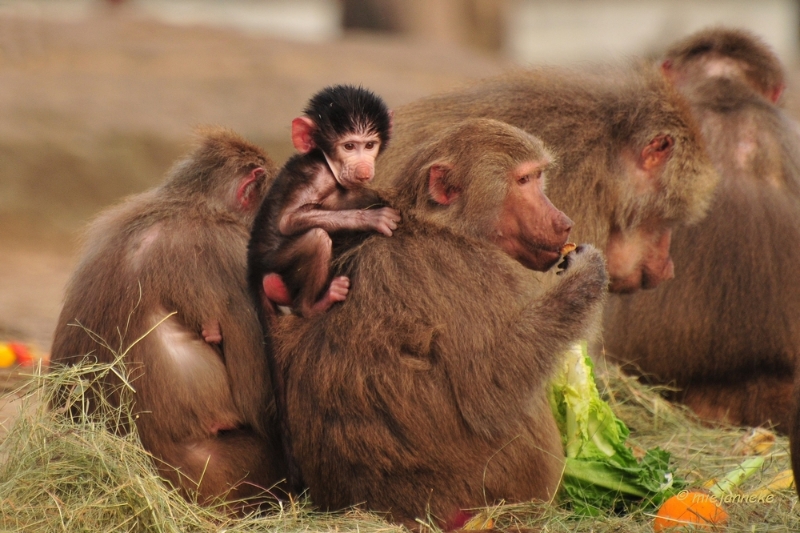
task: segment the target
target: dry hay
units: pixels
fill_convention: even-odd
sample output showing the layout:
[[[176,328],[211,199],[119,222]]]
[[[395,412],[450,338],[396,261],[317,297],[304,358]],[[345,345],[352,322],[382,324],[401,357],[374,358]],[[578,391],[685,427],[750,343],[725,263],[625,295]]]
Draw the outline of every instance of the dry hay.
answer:
[[[71,390],[70,401],[79,406],[89,382],[106,371],[122,374],[120,365],[88,364],[48,373],[34,372],[25,387],[24,407],[0,447],[0,531],[15,531],[246,532],[355,531],[370,533],[402,530],[373,514],[357,510],[338,513],[317,513],[309,501],[282,503],[243,518],[228,517],[222,507],[203,507],[185,500],[158,477],[150,456],[142,449],[135,431],[121,437],[106,430],[106,423],[129,419],[130,410],[105,407],[99,416],[69,420],[46,407],[55,390]],[[630,445],[643,448],[659,446],[670,451],[678,474],[697,487],[734,469],[744,459],[734,451],[737,442],[747,433],[747,429],[723,427],[709,428],[698,423],[689,413],[664,401],[657,391],[619,373],[616,368],[610,368],[597,380],[616,413],[631,429]],[[777,472],[789,468],[788,441],[779,436],[761,471],[746,481],[732,496],[733,500],[723,504],[731,516],[726,531],[800,531],[800,519],[796,511],[797,497],[793,489],[776,491],[768,501],[749,502],[740,497],[767,483]],[[564,506],[529,503],[483,508],[482,515],[491,518],[495,529],[533,528],[553,532],[652,532],[652,515],[640,511],[623,516],[577,517]]]

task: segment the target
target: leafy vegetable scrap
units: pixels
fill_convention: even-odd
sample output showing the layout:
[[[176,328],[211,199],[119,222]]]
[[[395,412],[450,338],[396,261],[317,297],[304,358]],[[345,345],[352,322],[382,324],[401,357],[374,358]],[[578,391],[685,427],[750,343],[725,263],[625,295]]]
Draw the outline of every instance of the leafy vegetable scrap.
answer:
[[[624,513],[636,508],[654,509],[685,486],[685,482],[675,476],[669,465],[670,453],[659,448],[650,449],[639,462],[626,444],[629,433],[627,426],[615,416],[608,404],[600,398],[594,379],[593,365],[588,353],[587,342],[581,341],[566,353],[561,371],[552,381],[549,393],[551,408],[561,433],[566,459],[560,492],[562,498],[568,500],[576,513],[585,516],[596,516],[608,512]]]

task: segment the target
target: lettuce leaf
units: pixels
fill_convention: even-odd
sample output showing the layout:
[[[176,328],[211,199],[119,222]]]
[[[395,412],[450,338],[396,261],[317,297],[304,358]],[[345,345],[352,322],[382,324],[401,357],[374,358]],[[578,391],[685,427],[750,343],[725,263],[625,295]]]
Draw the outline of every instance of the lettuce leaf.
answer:
[[[566,459],[565,469],[560,490],[562,498],[568,500],[576,513],[587,516],[594,516],[610,512],[622,513],[636,508],[653,509],[686,485],[669,468],[669,453],[659,448],[650,449],[639,462],[625,443],[630,433],[626,425],[616,417],[608,404],[600,398],[594,379],[593,365],[588,353],[587,343],[583,340],[567,352],[560,372],[551,382],[549,392],[551,408],[562,436]]]

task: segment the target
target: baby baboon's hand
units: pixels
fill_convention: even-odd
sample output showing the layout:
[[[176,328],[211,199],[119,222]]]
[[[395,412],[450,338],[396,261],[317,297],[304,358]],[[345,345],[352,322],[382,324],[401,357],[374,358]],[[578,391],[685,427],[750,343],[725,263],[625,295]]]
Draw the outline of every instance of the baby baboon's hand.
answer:
[[[395,209],[388,207],[384,207],[378,209],[365,211],[365,215],[369,226],[376,231],[387,236],[391,236],[393,232],[397,227],[401,219],[400,212]]]

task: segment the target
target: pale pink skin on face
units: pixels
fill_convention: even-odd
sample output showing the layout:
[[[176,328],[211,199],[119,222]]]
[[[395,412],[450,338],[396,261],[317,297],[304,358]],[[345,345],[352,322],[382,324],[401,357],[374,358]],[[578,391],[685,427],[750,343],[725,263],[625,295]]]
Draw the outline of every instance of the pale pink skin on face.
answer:
[[[361,187],[373,179],[375,162],[381,146],[380,140],[377,134],[366,134],[350,133],[335,143],[333,157],[325,156],[337,182],[346,189]]]
[[[510,184],[496,221],[487,237],[511,257],[532,270],[545,271],[554,265],[561,257],[561,247],[565,244],[573,224],[569,218],[552,204],[544,192],[545,186],[544,170],[551,163],[548,158],[537,161],[529,161],[518,164],[508,172],[507,178]],[[461,196],[461,190],[446,180],[453,167],[447,163],[433,164],[429,170],[428,182],[429,194],[434,201],[442,205],[451,205]]]
[[[623,293],[644,289],[654,288],[661,283],[674,277],[674,265],[670,255],[671,229],[650,230],[644,226],[628,232],[623,232],[619,230],[612,231],[605,252],[610,280],[609,291]]]
[[[493,240],[505,252],[528,268],[535,270],[547,270],[560,259],[562,247],[568,238],[573,222],[553,205],[545,193],[545,169],[549,161],[543,161],[522,163],[512,170],[510,178],[512,183],[504,203]]]

